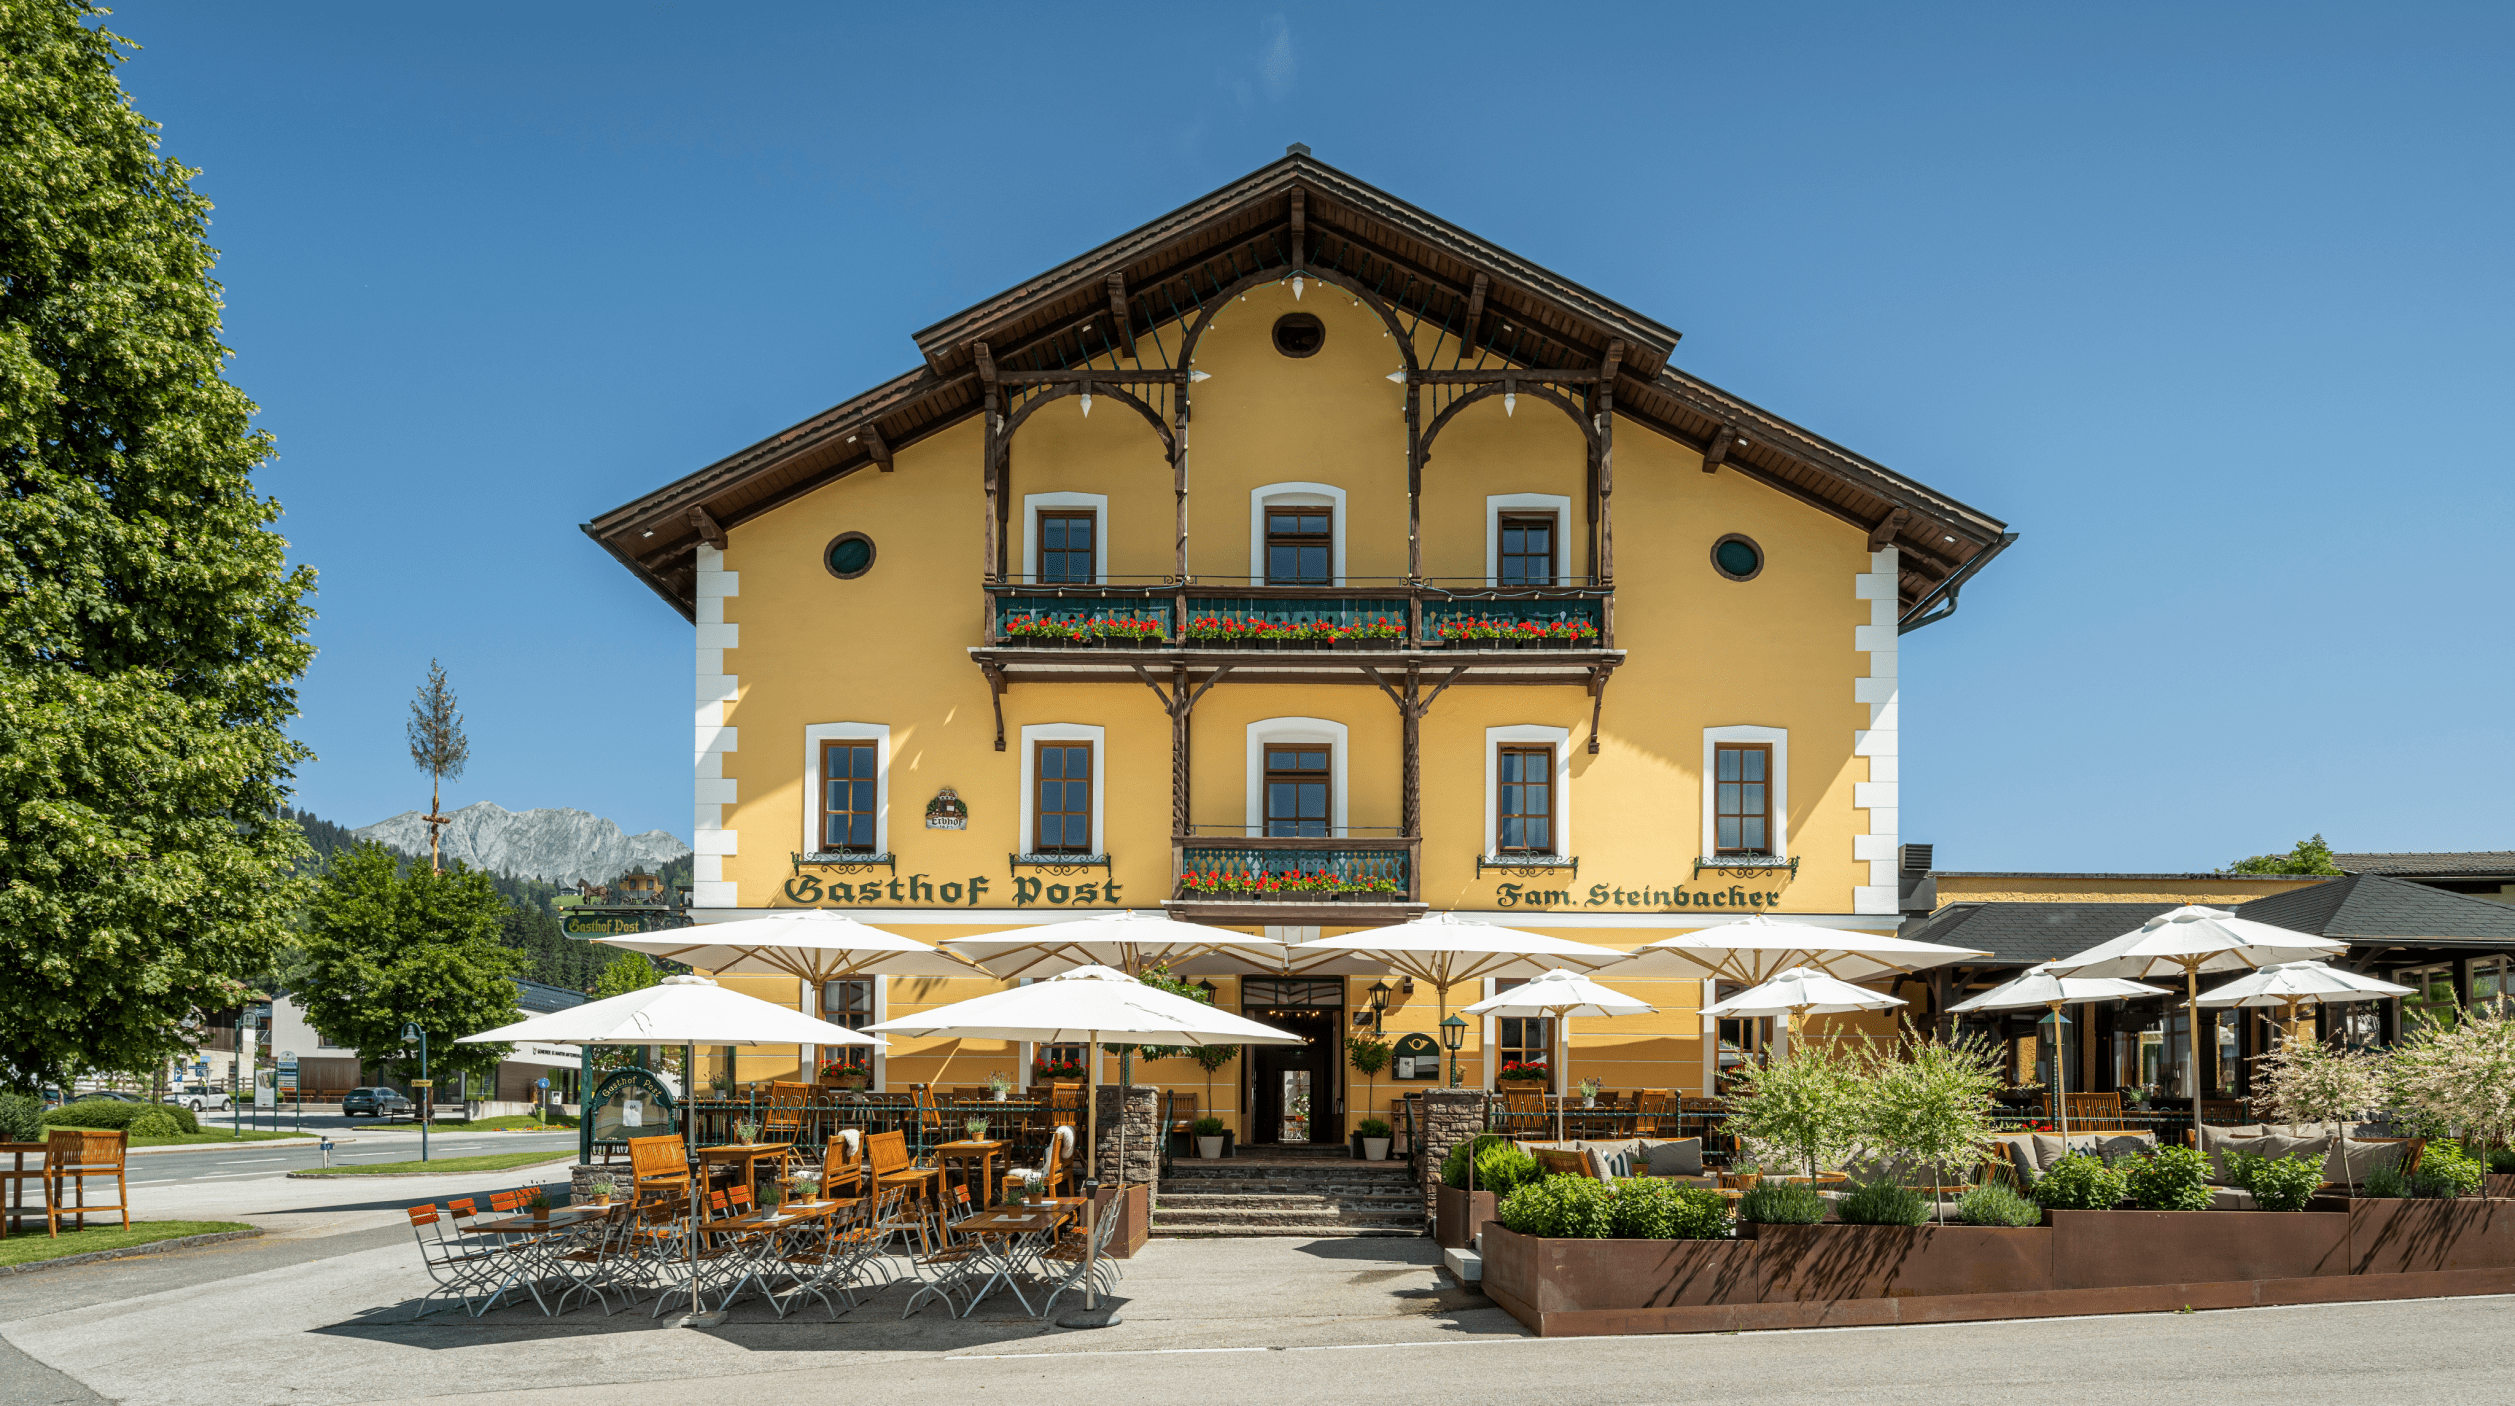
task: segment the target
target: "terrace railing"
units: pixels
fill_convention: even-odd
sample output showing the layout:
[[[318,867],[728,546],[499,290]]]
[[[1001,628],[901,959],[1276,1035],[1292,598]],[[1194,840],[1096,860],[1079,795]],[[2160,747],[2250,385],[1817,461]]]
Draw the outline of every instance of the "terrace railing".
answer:
[[[1302,902],[1392,902],[1412,897],[1420,840],[1401,837],[1381,839],[1268,837],[1233,840],[1187,839],[1181,842],[1176,898]]]
[[[1235,584],[988,585],[987,646],[1018,648],[1296,650],[1613,649],[1612,590],[1594,585],[1515,588],[1380,581],[1338,587]]]

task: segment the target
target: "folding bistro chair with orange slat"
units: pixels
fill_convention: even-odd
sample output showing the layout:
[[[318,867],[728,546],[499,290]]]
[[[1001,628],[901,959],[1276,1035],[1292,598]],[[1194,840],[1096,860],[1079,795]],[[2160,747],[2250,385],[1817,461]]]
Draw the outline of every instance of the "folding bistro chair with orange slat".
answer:
[[[125,1168],[128,1135],[121,1131],[53,1129],[48,1134],[44,1168],[49,1233],[57,1238],[60,1219],[76,1218],[75,1230],[84,1230],[87,1211],[119,1211],[125,1229],[130,1225]],[[116,1184],[115,1202],[90,1204],[87,1199],[86,1183],[89,1178],[111,1178]],[[76,1197],[76,1205],[64,1205],[64,1184],[69,1183]]]
[[[760,1141],[767,1143],[784,1142],[800,1145],[803,1141],[806,1110],[814,1085],[797,1082],[772,1082],[769,1086],[768,1104],[763,1112]],[[791,1150],[781,1160],[779,1175],[785,1175],[799,1158],[797,1153]]]
[[[631,1170],[633,1199],[643,1201],[649,1192],[687,1193],[690,1181],[688,1155],[680,1138],[672,1135],[627,1139]]]

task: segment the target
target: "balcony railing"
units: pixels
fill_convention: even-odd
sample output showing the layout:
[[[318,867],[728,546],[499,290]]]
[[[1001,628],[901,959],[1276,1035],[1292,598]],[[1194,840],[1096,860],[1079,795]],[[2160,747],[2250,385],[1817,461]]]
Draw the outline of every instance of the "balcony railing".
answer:
[[[1409,838],[1366,839],[1344,838],[1249,838],[1224,842],[1188,839],[1181,842],[1177,898],[1234,902],[1389,903],[1406,901],[1414,895],[1414,865],[1421,841]]]
[[[1530,648],[1577,650],[1613,649],[1612,590],[1591,586],[1498,588],[1397,582],[1335,587],[1156,585],[992,585],[987,643],[993,647],[1073,649],[1388,650]]]

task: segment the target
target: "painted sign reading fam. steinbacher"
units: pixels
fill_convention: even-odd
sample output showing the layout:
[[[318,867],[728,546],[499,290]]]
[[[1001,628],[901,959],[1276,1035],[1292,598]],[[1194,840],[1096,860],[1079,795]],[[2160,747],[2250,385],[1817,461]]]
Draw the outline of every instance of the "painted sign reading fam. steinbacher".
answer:
[[[1749,891],[1733,885],[1726,888],[1690,889],[1682,887],[1631,889],[1605,883],[1590,885],[1585,894],[1563,889],[1548,889],[1513,883],[1498,884],[1494,903],[1499,908],[1595,908],[1618,907],[1660,910],[1689,908],[1708,909],[1777,908],[1783,896],[1777,891]]]

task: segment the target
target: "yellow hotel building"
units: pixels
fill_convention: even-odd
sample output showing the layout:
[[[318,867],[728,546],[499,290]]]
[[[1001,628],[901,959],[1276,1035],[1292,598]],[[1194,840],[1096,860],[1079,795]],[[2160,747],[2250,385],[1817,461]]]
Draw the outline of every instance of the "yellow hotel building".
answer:
[[[1280,161],[917,334],[917,368],[607,514],[584,529],[695,626],[695,915],[701,922],[818,905],[930,941],[1132,907],[1290,941],[1384,925],[1436,910],[1618,948],[1762,913],[1865,932],[1898,926],[1898,633],[1953,613],[1962,584],[2013,539],[2003,523],[1677,370],[1675,332],[1293,149]],[[1343,1038],[1371,1024],[1370,974],[1309,980],[1214,976],[1217,1004],[1320,1038],[1206,1071],[1185,1058],[1138,1062],[1136,1081],[1195,1094],[1249,1143],[1276,1140],[1286,1076],[1307,1076],[1320,1143],[1443,1073],[1420,1057],[1368,1081],[1345,1066]],[[1460,1053],[1465,1081],[1490,1085],[1502,1061],[1548,1057],[1557,1078],[1702,1092],[1718,1070],[1720,1037],[1751,1048],[1757,1031],[1708,1029],[1702,982],[1622,982],[1659,1014],[1610,1020],[1484,1021]],[[742,988],[858,1025],[983,993],[992,981],[886,979],[799,992],[794,981],[747,979]],[[993,1042],[895,1040],[871,1070],[878,1086],[977,1084],[1059,1054]],[[1392,980],[1383,1026],[1404,1055],[1436,1034],[1436,993]],[[741,1080],[793,1077],[795,1052],[743,1052]]]

